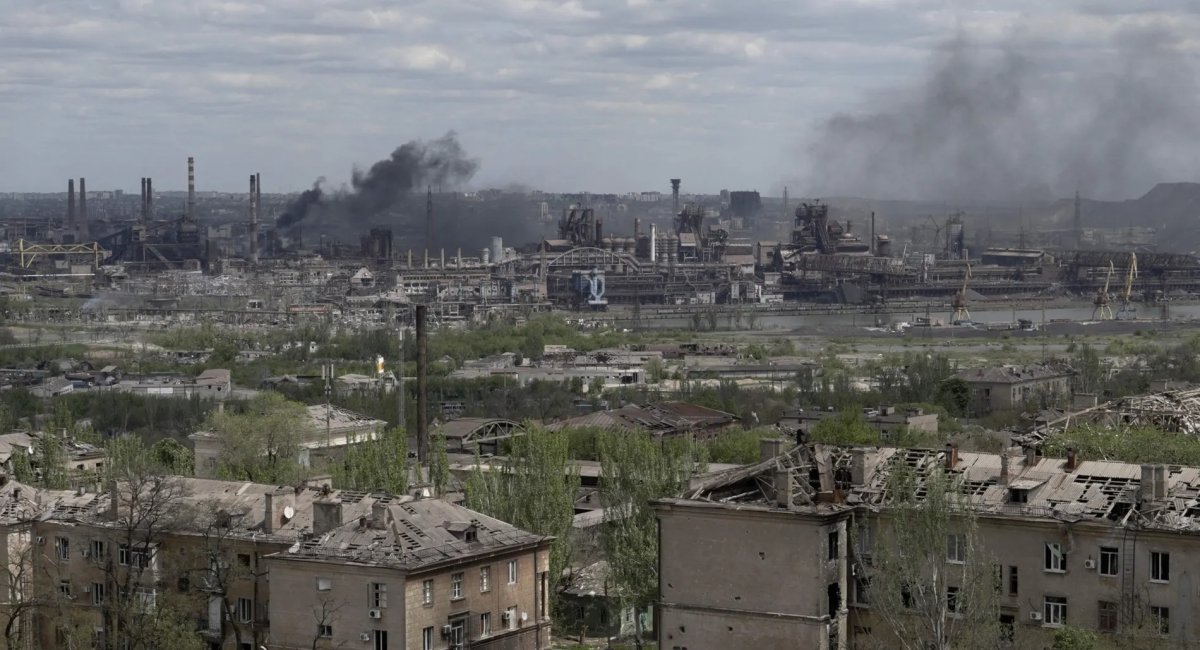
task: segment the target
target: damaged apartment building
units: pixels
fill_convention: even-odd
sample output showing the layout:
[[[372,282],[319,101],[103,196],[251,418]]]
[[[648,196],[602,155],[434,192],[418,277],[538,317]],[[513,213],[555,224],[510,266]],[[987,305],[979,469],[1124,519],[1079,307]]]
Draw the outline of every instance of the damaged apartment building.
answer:
[[[1193,647],[1200,639],[1200,621],[1195,618],[1195,588],[1200,570],[1200,468],[1081,460],[1073,451],[1064,460],[1041,457],[1032,449],[1013,448],[1002,454],[961,453],[954,446],[941,450],[800,446],[782,454],[776,441],[764,441],[761,463],[717,474],[682,496],[655,502],[660,524],[660,564],[659,643],[664,650],[700,650],[736,647],[821,648],[890,647],[888,625],[872,612],[869,583],[858,567],[880,541],[862,533],[888,517],[888,478],[901,464],[913,470],[919,496],[933,472],[949,473],[974,508],[981,554],[992,564],[998,601],[996,648],[1024,639],[1046,648],[1054,631],[1067,625],[1106,634],[1136,634],[1167,647]],[[961,548],[948,536],[946,547],[933,550],[951,563],[963,561]]]
[[[137,483],[121,483],[107,492],[39,490],[5,479],[0,486],[0,540],[11,567],[26,577],[12,629],[20,647],[147,647],[158,642],[136,636],[163,615],[195,621],[197,633],[209,648],[228,650],[338,648],[381,650],[466,648],[519,650],[549,647],[550,624],[547,604],[549,540],[441,499],[333,489],[323,480],[292,486],[156,476]]]

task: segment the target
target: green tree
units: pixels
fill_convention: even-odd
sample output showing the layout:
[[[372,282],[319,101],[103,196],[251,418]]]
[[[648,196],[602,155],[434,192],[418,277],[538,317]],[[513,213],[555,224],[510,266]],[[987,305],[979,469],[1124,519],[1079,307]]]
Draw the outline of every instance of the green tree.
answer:
[[[450,486],[450,471],[446,440],[444,434],[439,430],[433,434],[430,440],[430,452],[429,469],[430,481],[434,488],[435,494],[441,496]]]
[[[194,476],[194,452],[174,438],[165,438],[153,444],[150,450],[156,461],[170,474],[182,476]]]
[[[809,436],[809,442],[816,443],[839,445],[874,445],[879,443],[879,432],[870,426],[857,411],[845,410],[832,417],[826,417],[816,424],[812,429]]]
[[[649,434],[634,432],[600,437],[601,474],[601,499],[606,506],[601,540],[609,563],[611,581],[622,604],[633,607],[638,614],[635,618],[637,647],[641,648],[642,626],[641,612],[654,603],[658,586],[658,551],[657,518],[649,502],[655,499],[676,495],[683,489],[694,468],[695,451],[687,440],[669,441],[654,440]]]
[[[408,465],[407,436],[404,430],[398,427],[390,427],[374,439],[351,445],[346,450],[345,462],[334,464],[333,473],[337,487],[344,489],[365,490],[382,490],[394,494],[405,494],[408,488]]]
[[[970,389],[966,381],[959,377],[954,376],[943,379],[937,386],[935,398],[936,404],[944,408],[949,415],[957,417],[965,415],[970,403]]]
[[[1052,650],[1092,650],[1096,647],[1097,641],[1097,636],[1093,631],[1072,627],[1065,627],[1055,630],[1053,638]]]
[[[264,392],[247,404],[244,412],[219,411],[211,415],[207,426],[217,437],[221,447],[217,471],[218,475],[227,480],[245,480],[263,483],[285,484],[296,480],[304,471],[297,460],[301,442],[316,435],[303,405],[290,401],[276,393]]]
[[[557,579],[569,564],[571,552],[570,537],[579,478],[577,472],[569,461],[570,435],[564,431],[550,431],[532,425],[526,434],[512,439],[510,452],[504,460],[485,468],[481,459],[477,459],[475,469],[468,477],[466,489],[467,505],[473,509],[534,533],[554,537],[550,560],[550,575]],[[551,597],[556,599],[557,590],[551,590]]]
[[[40,486],[52,489],[64,489],[70,486],[67,464],[68,461],[62,437],[56,433],[45,433],[35,440],[36,456],[41,476]]]
[[[889,636],[885,647],[915,650],[995,647],[1001,633],[998,624],[999,601],[992,561],[983,548],[974,507],[957,482],[961,479],[934,468],[925,476],[901,461],[893,464],[887,481],[882,514],[861,523],[853,533],[855,542],[858,600],[869,603],[873,614],[886,623]]]

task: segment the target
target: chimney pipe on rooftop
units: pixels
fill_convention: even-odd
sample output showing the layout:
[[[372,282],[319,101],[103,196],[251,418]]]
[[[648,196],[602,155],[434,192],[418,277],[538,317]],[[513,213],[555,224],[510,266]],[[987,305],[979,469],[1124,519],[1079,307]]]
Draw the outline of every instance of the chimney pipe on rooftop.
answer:
[[[958,446],[951,443],[946,443],[945,460],[945,469],[952,470],[958,465]]]
[[[866,473],[866,461],[867,449],[860,447],[856,447],[851,450],[851,464],[850,468],[851,476],[851,484],[856,487],[860,487],[865,485]]]
[[[1010,459],[1009,450],[1007,447],[1000,453],[1000,472],[998,484],[1002,486],[1007,486],[1010,479]]]
[[[1025,458],[1025,466],[1028,468],[1036,465],[1038,461],[1036,448],[1031,446],[1024,448]]]
[[[1067,455],[1066,463],[1064,469],[1068,472],[1073,472],[1078,466],[1077,450],[1073,447],[1068,447],[1066,451]]]
[[[789,468],[785,469],[777,469],[774,475],[774,486],[777,506],[783,508],[788,508],[792,507],[793,501],[793,470]]]

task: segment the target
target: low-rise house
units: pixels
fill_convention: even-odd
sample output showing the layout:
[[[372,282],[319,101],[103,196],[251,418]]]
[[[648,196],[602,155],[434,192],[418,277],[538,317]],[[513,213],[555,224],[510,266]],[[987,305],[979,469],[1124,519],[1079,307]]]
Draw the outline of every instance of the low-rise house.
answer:
[[[480,650],[520,650],[550,647],[549,558],[551,538],[536,535],[445,501],[430,499],[399,501],[380,499],[372,503],[369,517],[346,518],[338,501],[318,501],[313,537],[266,559],[274,594],[269,609],[271,621],[289,621],[289,625],[272,629],[272,647],[286,650],[316,647],[370,647],[376,650],[468,648]]]
[[[1069,367],[1051,364],[1032,364],[1030,365],[964,369],[957,372],[957,377],[967,383],[970,392],[969,409],[976,415],[998,412],[1020,410],[1030,407],[1041,407],[1070,395],[1070,384],[1073,373]]]
[[[886,443],[892,441],[898,433],[905,431],[918,431],[933,434],[938,434],[939,418],[938,413],[926,413],[920,408],[911,408],[899,410],[891,406],[863,409],[862,419],[866,424],[879,432],[881,442]],[[823,420],[840,417],[840,412],[828,409],[812,408],[801,408],[786,412],[778,425],[783,428],[797,433],[801,440],[807,439],[813,428]]]
[[[738,425],[738,416],[721,411],[683,402],[665,402],[646,406],[628,405],[615,409],[600,411],[550,424],[547,428],[553,430],[584,427],[597,428],[608,431],[645,431],[659,437],[675,437],[690,435],[697,439],[712,438]]]
[[[1196,510],[1200,468],[1081,460],[1073,451],[1064,458],[1042,458],[1031,448],[984,455],[947,449],[843,448],[799,446],[783,455],[765,454],[762,463],[714,476],[679,498],[656,501],[660,527],[660,647],[687,647],[693,650],[738,647],[896,647],[886,624],[873,613],[868,582],[860,570],[875,545],[889,543],[866,532],[888,523],[887,481],[896,467],[910,467],[918,499],[933,472],[952,477],[972,505],[978,532],[974,550],[996,571],[996,648],[1016,639],[1043,648],[1065,624],[1108,635],[1130,634],[1162,647],[1191,647],[1200,642],[1200,620],[1193,616],[1192,576],[1200,569],[1200,511]],[[966,562],[958,532],[949,532],[943,553],[947,563]]]
[[[373,440],[380,434],[386,425],[385,421],[368,417],[337,406],[321,404],[306,407],[307,420],[301,430],[302,434],[299,441],[300,452],[297,461],[305,467],[319,466],[320,461],[341,457],[348,445]],[[188,436],[193,443],[196,477],[214,478],[222,451],[222,443],[218,435],[211,431],[198,431]]]

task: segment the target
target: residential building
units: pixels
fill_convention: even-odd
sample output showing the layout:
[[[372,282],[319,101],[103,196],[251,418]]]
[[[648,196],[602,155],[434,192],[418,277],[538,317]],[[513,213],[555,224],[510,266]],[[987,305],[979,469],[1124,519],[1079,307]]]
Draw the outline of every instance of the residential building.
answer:
[[[556,422],[546,426],[551,430],[569,428],[586,427],[618,432],[645,431],[657,437],[676,437],[690,435],[699,440],[713,438],[738,425],[738,417],[722,411],[684,402],[663,402],[663,403],[642,406],[631,404],[615,409],[597,412]]]
[[[1031,365],[965,369],[958,372],[956,376],[967,383],[970,393],[969,408],[976,416],[993,412],[1021,410],[1028,408],[1040,408],[1070,395],[1070,384],[1073,373],[1069,367],[1051,364],[1035,364]]]
[[[431,499],[390,501],[386,498],[373,501],[370,516],[343,520],[340,502],[318,502],[319,522],[312,538],[267,558],[274,593],[270,607],[270,619],[291,621],[288,626],[272,630],[272,647],[284,650],[318,647],[357,647],[364,644],[375,649],[493,649],[518,650],[550,647],[550,623],[548,602],[550,538],[529,533],[449,502]]]
[[[886,443],[893,440],[897,434],[903,431],[918,431],[933,434],[938,433],[939,417],[937,413],[925,413],[923,409],[915,408],[899,410],[891,406],[863,409],[862,419],[866,424],[879,432],[881,442]],[[816,408],[801,408],[785,413],[779,424],[783,428],[796,432],[803,439],[807,439],[813,428],[823,420],[841,416],[840,412],[832,410]]]
[[[348,445],[358,442],[373,440],[382,432],[387,422],[365,416],[337,406],[321,404],[306,407],[307,421],[301,429],[300,450],[297,460],[306,467],[319,465],[319,461],[340,457]],[[199,431],[188,436],[193,443],[195,458],[196,477],[210,478],[215,476],[222,449],[220,439],[214,431]]]
[[[883,496],[892,468],[904,464],[914,469],[919,482],[934,472],[950,472],[975,505],[980,548],[998,572],[1000,648],[1011,638],[1047,645],[1055,629],[1068,625],[1108,634],[1131,634],[1185,648],[1200,643],[1200,620],[1190,615],[1195,606],[1192,587],[1200,570],[1200,509],[1196,509],[1200,468],[1080,460],[1073,452],[1065,459],[1050,459],[1013,449],[1002,454],[961,453],[956,449],[836,448],[804,445],[752,466],[715,475],[680,498],[656,501],[660,525],[660,569],[659,640],[661,648],[797,647],[830,648],[889,645],[887,626],[873,617],[869,599],[852,577],[853,552],[847,544],[847,524],[853,520],[873,529],[873,518],[890,516]],[[884,541],[867,539],[865,549]]]
[[[108,631],[101,615],[117,607],[113,598],[128,593],[147,610],[132,615],[154,616],[156,602],[195,608],[196,631],[213,649],[366,647],[378,650],[431,647],[518,650],[549,647],[548,576],[550,540],[445,501],[332,489],[326,484],[278,486],[188,478],[153,478],[136,490],[125,482],[102,494],[78,490],[35,490],[0,477],[0,550],[23,579],[9,597],[37,603],[17,623],[31,647],[61,647],[66,636],[82,634],[98,641]]]

